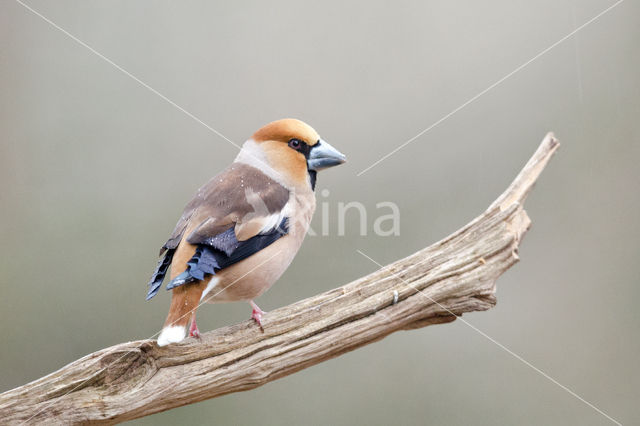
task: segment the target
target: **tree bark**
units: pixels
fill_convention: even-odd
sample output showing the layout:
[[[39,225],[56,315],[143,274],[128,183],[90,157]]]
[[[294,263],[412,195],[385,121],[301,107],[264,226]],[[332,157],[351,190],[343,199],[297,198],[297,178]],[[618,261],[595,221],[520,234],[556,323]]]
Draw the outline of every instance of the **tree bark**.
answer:
[[[251,389],[381,339],[393,332],[453,321],[464,312],[488,310],[495,305],[495,280],[518,260],[517,247],[531,223],[522,205],[526,197],[559,144],[550,132],[510,186],[484,213],[445,239],[348,284],[270,312],[263,317],[264,333],[251,320],[205,333],[200,340],[188,339],[181,343],[159,348],[152,339],[119,344],[88,355],[44,377],[0,395],[0,417],[3,423],[102,423],[111,424],[144,416],[226,394]]]

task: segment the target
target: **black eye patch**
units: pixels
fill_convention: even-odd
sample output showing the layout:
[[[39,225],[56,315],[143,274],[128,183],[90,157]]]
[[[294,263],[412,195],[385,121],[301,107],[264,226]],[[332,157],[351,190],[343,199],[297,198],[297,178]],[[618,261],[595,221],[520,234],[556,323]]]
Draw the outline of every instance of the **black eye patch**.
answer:
[[[291,148],[303,154],[307,160],[309,157],[309,155],[312,148],[305,142],[299,139],[294,138],[289,140],[288,145]]]

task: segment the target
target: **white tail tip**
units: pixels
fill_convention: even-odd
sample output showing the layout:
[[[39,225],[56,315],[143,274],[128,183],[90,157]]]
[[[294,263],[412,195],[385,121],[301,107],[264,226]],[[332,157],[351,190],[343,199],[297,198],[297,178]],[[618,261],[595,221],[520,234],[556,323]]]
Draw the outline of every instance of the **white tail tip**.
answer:
[[[176,343],[182,341],[186,336],[186,328],[182,326],[169,326],[163,328],[157,340],[158,346],[165,346],[171,343]]]

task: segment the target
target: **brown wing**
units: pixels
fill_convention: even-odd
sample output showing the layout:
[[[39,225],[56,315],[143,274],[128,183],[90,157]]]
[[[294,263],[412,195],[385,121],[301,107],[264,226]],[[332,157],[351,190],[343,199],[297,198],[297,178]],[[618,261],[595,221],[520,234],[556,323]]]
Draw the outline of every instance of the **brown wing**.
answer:
[[[184,236],[186,230],[190,230],[187,240],[192,244],[203,244],[210,239],[234,226],[239,240],[245,240],[257,234],[270,221],[270,217],[279,214],[289,200],[289,191],[284,187],[254,167],[239,163],[234,163],[199,189],[196,195],[187,205],[171,236],[163,246],[160,253],[177,247]]]
[[[289,191],[284,187],[255,168],[244,164],[234,163],[199,189],[196,195],[188,204],[170,237],[161,249],[160,254],[166,253],[160,260],[157,267],[150,280],[147,300],[153,297],[159,290],[178,246],[183,239],[203,250],[209,246],[220,252],[206,251],[215,262],[196,266],[204,273],[213,273],[216,267],[222,268],[239,261],[262,249],[287,232],[287,220],[282,213],[289,199]],[[177,281],[186,271],[173,280],[170,285],[176,286],[181,284]]]

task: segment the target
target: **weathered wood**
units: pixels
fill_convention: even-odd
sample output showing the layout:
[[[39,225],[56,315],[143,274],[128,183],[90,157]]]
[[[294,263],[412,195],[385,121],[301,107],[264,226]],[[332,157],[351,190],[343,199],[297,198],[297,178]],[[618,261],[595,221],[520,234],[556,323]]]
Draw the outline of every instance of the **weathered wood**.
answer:
[[[487,310],[495,305],[495,280],[518,260],[517,248],[531,222],[522,206],[528,193],[559,144],[552,134],[548,134],[538,149],[511,185],[484,213],[450,236],[408,257],[348,284],[268,313],[263,319],[264,334],[250,321],[205,333],[200,341],[189,339],[180,344],[158,347],[152,339],[123,343],[88,355],[45,377],[0,395],[0,417],[3,423],[116,423],[233,392],[248,390],[383,338],[392,332],[452,321],[464,312]]]

